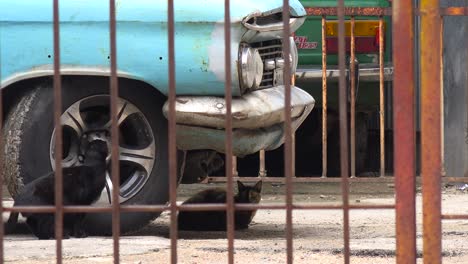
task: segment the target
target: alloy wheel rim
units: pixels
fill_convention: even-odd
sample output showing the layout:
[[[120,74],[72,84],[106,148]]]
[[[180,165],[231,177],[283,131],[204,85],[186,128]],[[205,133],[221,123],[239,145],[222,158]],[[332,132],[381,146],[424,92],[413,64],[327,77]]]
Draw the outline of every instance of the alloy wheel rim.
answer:
[[[153,131],[148,121],[144,115],[136,106],[124,99],[118,97],[117,108],[117,113],[119,136],[119,151],[120,171],[119,202],[122,203],[134,197],[143,187],[147,182],[153,169],[156,158],[156,149]],[[94,140],[102,140],[107,142],[109,151],[111,146],[110,135],[111,123],[109,113],[110,108],[109,95],[94,95],[80,100],[71,105],[60,117],[63,131],[63,151],[62,168],[82,165],[87,144]],[[107,159],[108,167],[106,174],[106,184],[98,200],[93,205],[107,205],[111,203],[113,186],[110,171],[110,150]],[[55,128],[51,136],[49,153],[51,165],[55,171],[55,162],[54,155],[55,143]]]

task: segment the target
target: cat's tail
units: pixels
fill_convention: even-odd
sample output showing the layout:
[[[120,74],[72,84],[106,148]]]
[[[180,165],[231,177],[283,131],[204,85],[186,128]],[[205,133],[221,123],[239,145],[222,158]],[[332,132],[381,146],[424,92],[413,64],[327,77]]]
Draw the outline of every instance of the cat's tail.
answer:
[[[5,224],[4,227],[4,233],[7,234],[11,234],[15,232],[16,226],[18,222],[19,212],[11,212],[8,220]]]

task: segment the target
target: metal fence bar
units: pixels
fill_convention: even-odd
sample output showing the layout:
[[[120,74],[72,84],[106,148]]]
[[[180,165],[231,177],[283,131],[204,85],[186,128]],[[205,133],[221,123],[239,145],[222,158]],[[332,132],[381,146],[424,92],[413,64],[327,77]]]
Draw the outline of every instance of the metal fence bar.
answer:
[[[319,175],[311,175],[303,176],[299,175],[299,176],[293,178],[293,183],[303,183],[326,182],[341,182],[341,179],[337,177],[329,177],[323,178]],[[349,178],[347,182],[356,183],[390,183],[394,182],[396,178],[396,174],[394,175],[389,175],[382,177],[373,178],[361,177]],[[442,177],[442,182],[447,183],[468,183],[468,177]],[[269,177],[262,177],[262,181],[267,182],[280,183],[284,183],[285,181],[283,177]],[[215,177],[207,177],[205,181],[203,181],[207,183],[226,182],[226,177],[217,176]],[[247,177],[234,177],[234,180],[241,180],[247,182],[256,182],[260,179],[257,177]],[[420,181],[420,177],[416,175],[416,180]],[[415,176],[414,172],[412,175]]]
[[[0,148],[0,168],[4,169],[4,147],[3,120],[3,89],[0,89],[0,134]],[[0,218],[0,263],[4,263],[4,240],[3,238],[5,234],[3,218],[3,213],[5,210],[4,211],[3,200],[0,204]],[[0,188],[0,197],[3,197],[4,174],[4,172],[3,171],[4,170],[0,171]],[[2,79],[1,76],[2,69],[1,60],[1,44],[0,47],[0,80]]]
[[[318,175],[314,176],[308,176],[294,177],[292,181],[294,183],[303,183],[324,182],[341,182],[340,177],[330,177],[322,178]],[[394,177],[390,176],[385,177],[371,178],[357,177],[353,178],[349,178],[348,182],[368,182],[366,183],[374,182],[378,183],[389,182],[394,182]],[[262,177],[262,181],[266,182],[285,183],[286,181],[284,177]],[[226,182],[226,177],[208,177],[206,182],[210,183],[219,182]],[[234,180],[241,180],[247,182],[256,182],[260,179],[257,177],[234,177]]]
[[[440,102],[440,111],[441,117],[440,115],[441,134],[440,136],[441,140],[440,144],[441,144],[440,148],[441,164],[441,177],[445,176],[446,174],[444,156],[445,158],[445,135],[444,126],[445,122],[444,109],[444,98],[443,89],[444,83],[443,85],[444,79],[444,58],[443,60],[444,46],[443,38],[444,30],[444,20],[442,16],[440,19],[439,35],[440,43],[439,55],[440,59],[440,91],[441,95]]]
[[[4,243],[3,239],[5,232],[4,228],[3,217],[1,217],[0,222],[0,238],[2,238],[0,242],[0,263],[4,263]],[[0,131],[3,132],[3,89],[0,89]],[[3,133],[1,137],[0,135],[0,168],[3,168],[4,158],[4,140]],[[4,172],[2,170],[0,173],[0,186],[3,188],[0,188],[0,197],[4,197],[3,196]],[[0,215],[3,216],[4,209],[3,204],[3,200],[0,204]],[[2,68],[1,61],[1,44],[0,47],[0,81],[1,79],[1,72]]]
[[[384,77],[384,36],[383,23],[383,19],[384,18],[380,17],[379,22],[379,110],[380,132],[380,177],[385,176],[385,108]]]
[[[283,26],[283,34],[282,38],[283,42],[283,48],[284,66],[283,71],[285,91],[285,102],[284,113],[285,117],[284,124],[285,135],[284,150],[284,171],[286,186],[286,237],[287,259],[288,264],[293,264],[293,231],[292,220],[293,198],[293,188],[292,184],[293,176],[293,139],[291,111],[291,80],[290,40],[289,42],[290,34],[290,26],[289,22],[290,18],[289,0],[283,0],[283,8],[282,12]]]
[[[356,177],[356,126],[355,128],[356,123],[355,119],[356,113],[356,80],[355,76],[356,66],[355,62],[356,58],[355,53],[355,17],[351,15],[351,35],[350,42],[351,40],[350,47],[350,69],[349,73],[350,79],[350,162],[351,172],[350,170],[351,177]]]
[[[177,211],[194,211],[227,210],[228,263],[234,263],[234,210],[254,210],[259,209],[286,210],[286,231],[287,263],[293,263],[293,236],[292,211],[326,209],[343,211],[344,263],[350,263],[349,234],[349,209],[396,209],[397,241],[397,262],[414,263],[416,259],[415,212],[415,170],[414,71],[413,67],[414,53],[413,47],[405,45],[413,39],[413,6],[411,1],[396,1],[393,9],[393,41],[395,74],[394,81],[395,87],[393,96],[399,100],[394,106],[395,134],[395,163],[396,205],[349,204],[349,182],[373,182],[394,181],[389,177],[375,179],[369,178],[349,179],[347,123],[347,94],[345,78],[345,38],[344,15],[351,15],[351,62],[350,66],[351,94],[351,176],[355,176],[355,97],[354,60],[355,54],[354,15],[380,15],[379,27],[380,107],[381,159],[380,174],[384,177],[385,167],[384,145],[383,72],[383,15],[392,15],[389,8],[344,8],[344,0],[338,0],[338,8],[307,8],[308,15],[322,15],[322,65],[323,69],[322,96],[323,100],[322,135],[322,177],[326,177],[327,110],[326,49],[325,35],[326,15],[339,15],[339,82],[340,150],[341,178],[294,178],[294,137],[291,126],[291,91],[294,80],[285,77],[285,141],[284,146],[285,178],[262,177],[263,181],[286,182],[286,202],[282,204],[257,205],[253,204],[235,205],[233,196],[233,180],[258,181],[257,177],[236,177],[236,161],[232,153],[232,117],[230,1],[225,0],[225,18],[224,22],[225,46],[226,154],[226,162],[227,202],[222,204],[177,205],[177,162],[175,110],[175,92],[174,0],[168,0],[169,113],[168,120],[170,205],[141,205],[121,206],[119,202],[119,168],[117,110],[118,91],[115,0],[109,0],[110,60],[110,81],[112,181],[112,207],[63,206],[62,139],[62,127],[60,123],[62,104],[60,62],[60,41],[59,0],[53,0],[53,10],[54,74],[53,78],[55,141],[55,206],[19,207],[4,208],[0,204],[0,212],[44,212],[55,213],[56,254],[57,262],[62,264],[63,213],[72,212],[112,212],[113,251],[114,263],[119,263],[120,212],[157,212],[171,210],[171,263],[177,263]],[[422,171],[424,223],[424,261],[441,262],[441,220],[468,219],[468,215],[441,214],[441,199],[440,195],[442,154],[441,106],[441,54],[433,51],[442,49],[442,24],[441,15],[468,15],[468,8],[439,8],[439,0],[422,0],[421,10],[422,20],[421,70],[422,82]],[[340,182],[342,190],[342,205],[293,204],[293,182]],[[285,64],[284,76],[290,76],[290,47],[289,2],[283,0],[283,43]],[[261,150],[259,176],[265,176],[265,152]],[[0,128],[2,128],[2,95],[0,90]],[[462,182],[461,178],[445,177],[446,181]],[[3,238],[0,244],[0,261],[3,261]],[[3,225],[1,221],[0,236],[3,237]],[[214,182],[224,180],[217,178],[210,178]],[[3,173],[0,177],[0,185],[3,181]]]
[[[234,176],[238,176],[238,162],[237,162],[238,160],[236,156],[232,156],[232,173]]]
[[[327,134],[327,59],[326,36],[326,16],[322,15],[322,27],[321,31],[322,35],[322,178],[327,177],[327,150],[328,152],[327,145],[327,139],[328,141]]]
[[[343,249],[344,257],[344,263],[349,264],[350,260],[350,249],[349,242],[350,238],[349,223],[349,190],[348,175],[349,177],[348,156],[349,152],[348,149],[347,106],[347,92],[345,78],[345,35],[344,14],[345,16],[344,0],[338,0],[338,7],[337,11],[338,19],[338,59],[340,75],[339,76],[339,105],[340,139],[340,160],[341,180],[343,211],[343,228],[344,250]]]
[[[468,220],[468,215],[463,215],[447,214],[443,214],[442,216],[441,214],[441,219],[446,220]]]
[[[413,43],[414,35],[413,1],[399,1],[394,3],[392,26],[392,35],[397,37],[392,38],[393,44],[394,84],[393,97],[399,99],[394,101],[393,107],[394,129],[394,163],[396,203],[396,257],[398,263],[416,263],[416,221],[415,198],[415,109],[415,89],[414,82],[415,78],[414,69],[414,46],[407,43]]]
[[[177,224],[177,206],[176,202],[177,196],[177,161],[176,136],[175,105],[176,94],[175,71],[175,27],[174,4],[174,0],[169,0],[168,3],[167,15],[168,23],[168,74],[169,79],[168,96],[169,105],[168,126],[168,140],[169,170],[169,187],[170,191],[169,195],[170,201],[170,221],[171,219],[170,228],[171,252],[171,263],[176,264],[178,259],[177,248],[178,227]]]
[[[421,154],[422,171],[423,209],[423,250],[424,262],[437,263],[441,263],[441,168],[441,113],[441,86],[440,71],[441,62],[440,53],[441,45],[440,32],[441,20],[439,4],[439,0],[422,0],[420,5],[421,21],[421,45],[420,49],[421,55],[421,142],[422,149]]]
[[[468,183],[468,177],[464,176],[456,177],[452,177],[444,176],[446,177],[442,177],[442,181],[445,182],[462,183]]]
[[[62,264],[62,248],[63,226],[63,184],[62,161],[62,151],[63,147],[62,136],[62,128],[60,118],[61,117],[62,101],[60,68],[60,36],[59,13],[59,0],[54,0],[53,5],[53,48],[54,56],[53,65],[54,71],[53,82],[54,104],[54,119],[55,131],[56,131],[54,140],[55,140],[55,178],[55,227],[56,249],[56,258],[58,264]]]
[[[226,204],[187,204],[183,205],[179,205],[176,207],[178,211],[213,211],[226,210],[227,206]],[[170,210],[170,205],[165,206],[145,205],[121,205],[120,211],[125,213],[134,212],[161,212]],[[64,206],[63,209],[64,213],[91,213],[104,212],[108,213],[112,212],[112,207],[71,206]],[[5,212],[45,213],[52,213],[56,210],[54,206],[50,206],[47,209],[43,208],[38,209],[37,206],[25,206],[19,207],[5,207]],[[274,210],[281,209],[286,209],[286,205],[283,203],[278,204],[274,203],[270,204],[254,204],[250,205],[240,204],[235,204],[234,208],[237,210],[270,209]],[[293,209],[309,210],[316,209],[342,209],[344,206],[337,204],[325,204],[321,205],[309,204],[293,204]],[[396,205],[388,204],[352,204],[348,206],[351,209],[394,209]]]
[[[265,149],[264,151],[263,149],[259,151],[259,172],[258,176],[261,177],[266,177],[267,175],[267,173],[265,165]]]
[[[120,182],[119,149],[118,124],[117,126],[118,118],[118,110],[117,108],[118,92],[117,63],[116,30],[116,19],[115,0],[110,0],[109,4],[110,26],[110,84],[110,106],[111,128],[111,164],[112,196],[112,229],[113,241],[114,263],[116,264],[120,263],[120,252],[119,248],[120,228],[120,204],[119,200]]]
[[[224,19],[225,57],[225,90],[226,112],[225,128],[226,130],[225,151],[227,159],[226,160],[227,193],[226,192],[227,198],[226,200],[227,204],[226,212],[227,222],[228,254],[228,264],[234,264],[234,200],[233,187],[233,163],[234,159],[233,154],[233,141],[232,109],[231,64],[231,31],[230,4],[230,0],[225,0],[224,5],[224,11],[225,15]],[[237,161],[236,163],[236,172],[237,170]]]

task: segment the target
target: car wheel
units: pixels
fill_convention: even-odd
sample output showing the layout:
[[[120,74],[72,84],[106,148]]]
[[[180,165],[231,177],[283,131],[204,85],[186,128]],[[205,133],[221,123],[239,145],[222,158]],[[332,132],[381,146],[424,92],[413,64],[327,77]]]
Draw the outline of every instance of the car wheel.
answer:
[[[168,179],[167,122],[162,113],[164,97],[156,95],[150,86],[121,79],[119,83],[118,116],[120,173],[119,200],[121,204],[165,204],[168,200]],[[33,89],[23,96],[10,111],[5,124],[5,177],[9,190],[13,197],[21,186],[49,172],[54,169],[54,155],[53,90],[50,82]],[[109,84],[107,79],[64,78],[62,87],[63,101],[61,120],[63,127],[63,168],[78,165],[82,162],[83,145],[94,139],[104,140],[110,143],[110,109]],[[87,231],[91,234],[106,235],[111,233],[112,217],[110,213],[91,213],[86,216]],[[160,213],[121,213],[121,233],[138,229],[156,217]],[[107,184],[95,205],[109,205],[113,188],[109,173],[107,173]]]

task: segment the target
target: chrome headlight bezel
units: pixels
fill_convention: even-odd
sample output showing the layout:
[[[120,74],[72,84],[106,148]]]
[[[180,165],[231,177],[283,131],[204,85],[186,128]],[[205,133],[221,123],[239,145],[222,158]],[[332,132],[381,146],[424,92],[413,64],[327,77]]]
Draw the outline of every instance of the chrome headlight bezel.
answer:
[[[290,50],[291,68],[291,74],[294,75],[297,69],[298,61],[298,50],[295,42],[293,37],[290,37]]]
[[[242,45],[241,44],[239,56],[241,77],[241,85],[244,90],[256,89],[260,86],[263,76],[263,62],[259,52],[256,48],[253,48],[246,44]]]

